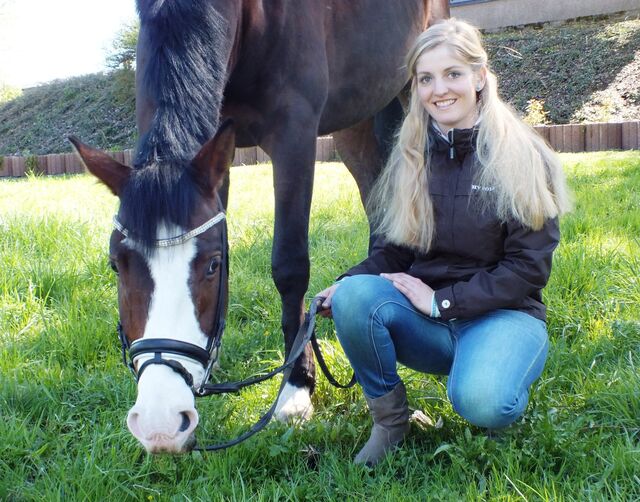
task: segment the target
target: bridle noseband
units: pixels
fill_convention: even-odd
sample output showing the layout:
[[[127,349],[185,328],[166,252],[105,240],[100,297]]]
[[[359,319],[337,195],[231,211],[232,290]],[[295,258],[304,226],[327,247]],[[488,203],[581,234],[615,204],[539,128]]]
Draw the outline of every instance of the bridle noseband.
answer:
[[[220,265],[216,316],[212,331],[208,336],[206,348],[176,339],[159,338],[139,339],[129,343],[120,320],[117,325],[118,335],[121,345],[123,362],[130,370],[137,382],[145,369],[152,365],[163,365],[169,367],[181,376],[196,396],[203,395],[203,390],[210,377],[212,369],[219,357],[219,350],[225,326],[225,311],[226,290],[224,286],[228,272],[228,244],[225,214],[222,210],[197,228],[175,237],[153,241],[154,247],[170,247],[183,244],[207,231],[218,223],[222,223],[221,246],[223,256]],[[204,370],[204,375],[202,380],[197,386],[192,375],[179,361],[180,359],[194,362],[202,366]],[[114,228],[127,238],[132,238],[130,233],[114,215],[113,222]],[[136,369],[135,362],[140,356],[150,354],[154,356],[146,360]],[[170,358],[163,357],[166,353],[175,357]]]

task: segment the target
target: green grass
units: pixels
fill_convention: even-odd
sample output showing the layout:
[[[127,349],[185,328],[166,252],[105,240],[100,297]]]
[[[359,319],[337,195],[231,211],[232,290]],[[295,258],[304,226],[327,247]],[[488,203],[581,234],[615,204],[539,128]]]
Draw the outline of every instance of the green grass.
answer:
[[[121,362],[116,334],[116,284],[105,257],[115,199],[89,176],[1,181],[0,191],[0,500],[520,500],[640,500],[640,152],[563,155],[576,201],[576,211],[562,220],[563,241],[555,256],[553,276],[546,291],[552,348],[545,372],[532,389],[531,402],[523,419],[494,439],[455,415],[446,399],[446,379],[402,370],[412,406],[443,422],[442,428],[414,428],[405,447],[372,471],[351,465],[351,458],[368,435],[370,422],[359,390],[335,390],[320,376],[314,400],[316,412],[311,421],[298,428],[275,423],[244,444],[220,453],[157,458],[146,455],[126,429],[124,418],[135,397],[135,385]],[[282,358],[278,296],[269,275],[273,209],[270,166],[233,168],[230,212],[231,284],[228,331],[225,336],[221,379],[246,377],[276,365]],[[341,164],[321,164],[317,169],[311,228],[312,275],[309,296],[325,287],[336,275],[365,255],[367,232],[355,185]],[[230,437],[247,428],[269,405],[279,384],[276,380],[234,396],[203,399],[198,404],[203,419],[197,435],[203,442]],[[321,320],[320,333],[330,365],[344,381],[350,372],[328,320]]]

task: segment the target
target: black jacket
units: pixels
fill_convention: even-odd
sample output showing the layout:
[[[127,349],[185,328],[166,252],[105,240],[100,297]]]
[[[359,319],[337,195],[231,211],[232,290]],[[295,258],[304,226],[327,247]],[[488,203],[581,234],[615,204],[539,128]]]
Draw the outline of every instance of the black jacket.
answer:
[[[430,251],[425,254],[378,239],[369,258],[347,271],[345,275],[378,274],[385,272],[405,272],[420,279],[435,290],[435,295],[442,319],[469,318],[500,308],[520,310],[542,320],[546,320],[546,310],[540,294],[551,273],[552,254],[560,239],[557,217],[547,221],[541,230],[533,231],[514,221],[501,222],[490,210],[481,210],[480,196],[489,197],[493,187],[477,186],[474,181],[474,173],[477,166],[475,152],[477,129],[455,130],[448,133],[448,140],[432,130],[429,138],[432,155],[429,182],[435,215],[435,237]]]

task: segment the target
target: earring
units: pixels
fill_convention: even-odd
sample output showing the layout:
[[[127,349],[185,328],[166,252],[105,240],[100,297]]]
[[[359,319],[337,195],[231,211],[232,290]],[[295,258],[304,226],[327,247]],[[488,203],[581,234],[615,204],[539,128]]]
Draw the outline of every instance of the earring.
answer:
[[[476,88],[477,92],[480,92],[482,90],[483,86],[479,84]]]

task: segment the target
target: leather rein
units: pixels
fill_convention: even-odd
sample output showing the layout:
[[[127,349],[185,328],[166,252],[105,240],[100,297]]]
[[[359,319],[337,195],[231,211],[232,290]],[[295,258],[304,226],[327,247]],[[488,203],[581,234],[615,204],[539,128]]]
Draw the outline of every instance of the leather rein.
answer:
[[[322,371],[331,384],[339,388],[349,388],[356,384],[355,373],[347,384],[341,384],[332,375],[325,361],[315,334],[315,318],[325,298],[316,297],[312,300],[305,318],[296,335],[290,351],[283,364],[263,375],[235,382],[209,383],[212,370],[219,357],[219,351],[225,326],[225,306],[227,291],[224,285],[228,276],[229,264],[227,229],[224,211],[220,212],[200,226],[179,236],[155,241],[155,247],[167,247],[179,245],[203,233],[219,223],[223,225],[221,236],[221,247],[223,255],[220,266],[216,318],[205,348],[180,340],[161,338],[139,339],[129,343],[120,320],[117,325],[118,336],[121,346],[122,360],[137,381],[148,366],[153,364],[167,366],[180,375],[191,389],[196,397],[238,392],[245,387],[265,381],[280,373],[284,374],[273,404],[265,414],[248,430],[234,439],[217,444],[193,447],[194,451],[215,451],[233,446],[247,439],[266,427],[275,413],[277,404],[297,360],[303,352],[306,345],[310,342]],[[185,359],[200,364],[205,371],[202,381],[197,385],[192,375],[178,360]],[[130,234],[115,215],[113,220],[114,228],[128,238]],[[139,356],[153,354],[136,369],[135,362]]]

